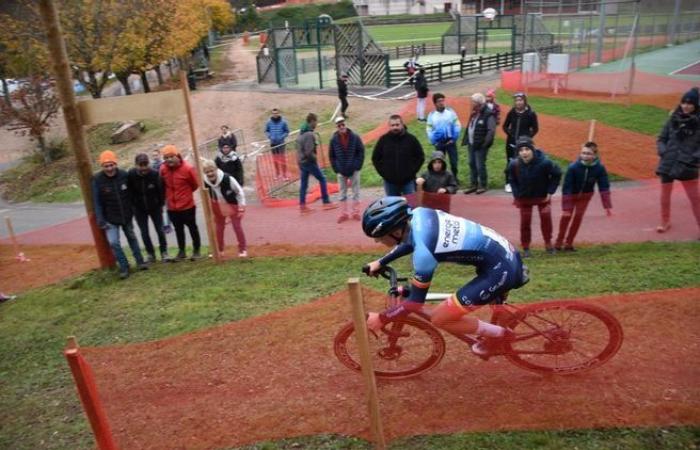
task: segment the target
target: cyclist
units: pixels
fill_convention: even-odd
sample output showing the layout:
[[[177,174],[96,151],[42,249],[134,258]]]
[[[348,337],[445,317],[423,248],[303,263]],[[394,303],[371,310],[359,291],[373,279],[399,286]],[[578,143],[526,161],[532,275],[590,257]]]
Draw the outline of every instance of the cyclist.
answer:
[[[492,229],[461,217],[454,216],[439,210],[421,207],[411,209],[404,197],[388,196],[375,201],[367,207],[363,215],[362,226],[366,235],[393,249],[381,258],[369,263],[368,275],[376,276],[382,267],[399,258],[412,253],[414,274],[408,294],[407,300],[380,313],[370,313],[367,322],[369,328],[376,331],[389,321],[422,308],[438,263],[445,262],[476,266],[477,276],[436,307],[431,313],[431,322],[436,326],[456,334],[468,334],[485,337],[471,348],[479,357],[504,353],[503,344],[513,339],[513,332],[501,326],[482,321],[467,314],[480,306],[505,297],[508,291],[520,287],[528,282],[527,267],[523,265],[520,255],[513,245]]]

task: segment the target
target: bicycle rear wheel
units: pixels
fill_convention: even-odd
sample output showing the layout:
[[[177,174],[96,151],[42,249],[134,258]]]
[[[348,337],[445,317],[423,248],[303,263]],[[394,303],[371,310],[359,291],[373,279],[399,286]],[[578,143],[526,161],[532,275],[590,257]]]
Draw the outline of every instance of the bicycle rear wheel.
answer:
[[[411,317],[407,317],[392,322],[375,335],[369,333],[370,352],[376,377],[386,379],[400,379],[415,376],[430,369],[439,363],[445,352],[445,341],[440,332],[428,322]],[[350,369],[357,371],[361,371],[359,352],[353,323],[349,323],[340,330],[334,340],[334,351],[339,360]]]
[[[510,343],[510,349],[504,354],[508,360],[519,367],[540,373],[566,375],[583,372],[600,366],[612,358],[622,345],[623,331],[618,319],[603,309],[593,305],[575,302],[553,302],[522,308],[506,325],[515,332],[516,339]]]

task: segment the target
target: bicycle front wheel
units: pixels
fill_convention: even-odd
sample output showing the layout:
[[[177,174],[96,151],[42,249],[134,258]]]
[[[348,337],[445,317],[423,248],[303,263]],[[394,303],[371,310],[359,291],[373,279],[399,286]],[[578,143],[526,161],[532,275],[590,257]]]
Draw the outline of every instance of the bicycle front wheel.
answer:
[[[620,348],[623,340],[623,330],[618,320],[606,310],[593,305],[575,302],[553,302],[522,308],[507,325],[515,332],[516,338],[510,345],[511,349],[504,354],[508,360],[519,367],[536,372],[559,375],[565,375],[583,372],[600,366],[612,358]]]
[[[440,332],[428,322],[411,317],[407,317],[392,322],[376,334],[369,333],[370,354],[376,377],[386,379],[399,379],[412,377],[430,369],[439,363],[445,352],[445,341]],[[359,351],[353,322],[349,323],[342,328],[334,339],[334,351],[339,360],[350,369],[357,371],[361,370]]]

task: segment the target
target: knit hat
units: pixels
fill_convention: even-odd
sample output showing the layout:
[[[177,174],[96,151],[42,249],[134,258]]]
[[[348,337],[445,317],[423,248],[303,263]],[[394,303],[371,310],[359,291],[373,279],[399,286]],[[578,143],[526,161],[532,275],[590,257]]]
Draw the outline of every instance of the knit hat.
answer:
[[[148,155],[144,153],[140,153],[135,156],[135,164],[138,165],[142,164],[146,164],[150,163]]]
[[[516,144],[516,149],[520,149],[522,147],[527,147],[534,151],[535,150],[535,146],[533,141],[530,137],[526,136],[522,136],[517,139]]]
[[[688,103],[694,105],[697,113],[700,98],[699,87],[694,87],[684,94],[681,100],[681,103]]]
[[[174,145],[170,144],[165,146],[161,149],[161,153],[163,157],[174,156],[180,156],[180,152],[179,151]]]
[[[495,97],[496,93],[494,89],[492,88],[491,88],[486,91],[486,97],[493,96]]]
[[[113,151],[109,150],[106,150],[101,153],[99,157],[99,161],[100,165],[103,165],[108,163],[112,163],[117,164],[117,159],[116,155]]]

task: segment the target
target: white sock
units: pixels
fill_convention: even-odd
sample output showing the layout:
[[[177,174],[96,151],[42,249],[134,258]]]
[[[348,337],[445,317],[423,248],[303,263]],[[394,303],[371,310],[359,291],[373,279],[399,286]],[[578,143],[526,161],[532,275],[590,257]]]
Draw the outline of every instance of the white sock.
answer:
[[[487,337],[502,337],[505,331],[503,327],[479,320],[476,332],[477,335]]]

